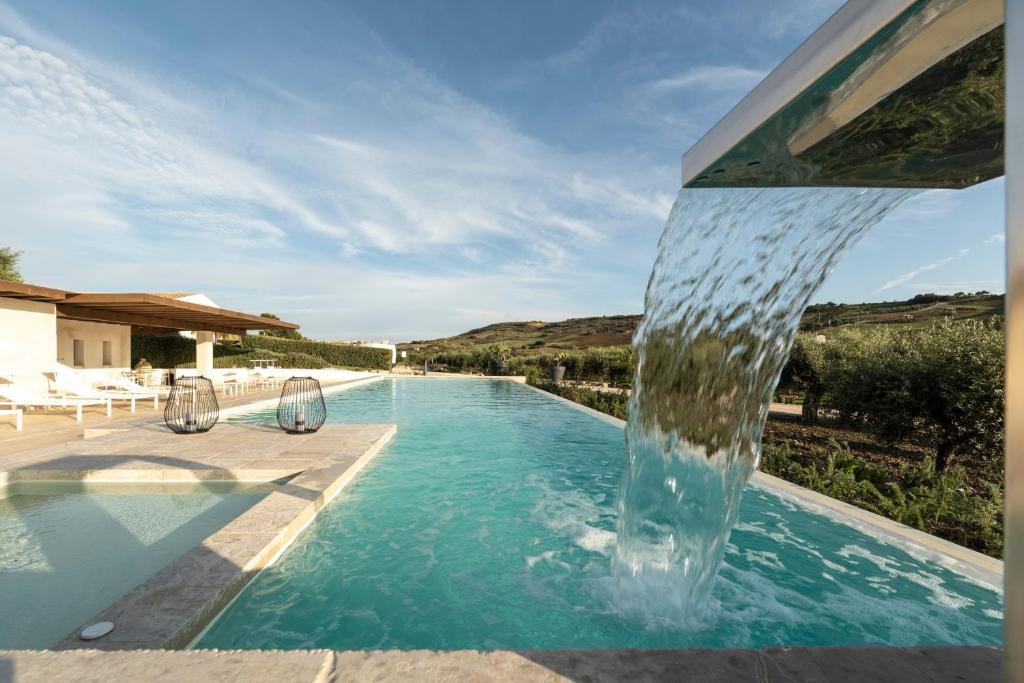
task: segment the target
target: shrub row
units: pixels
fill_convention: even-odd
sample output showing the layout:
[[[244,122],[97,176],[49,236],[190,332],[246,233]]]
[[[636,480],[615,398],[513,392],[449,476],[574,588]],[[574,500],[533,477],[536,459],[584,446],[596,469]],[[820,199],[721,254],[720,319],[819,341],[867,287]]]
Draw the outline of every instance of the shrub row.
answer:
[[[266,336],[246,335],[235,341],[225,341],[214,344],[214,366],[219,368],[228,367],[247,367],[252,359],[277,359],[278,366],[315,369],[332,366],[359,369],[391,369],[391,355],[388,349],[335,344],[305,340],[291,340]],[[182,367],[195,367],[195,341],[175,335],[171,336],[137,336],[132,338],[132,366],[141,358],[146,358],[153,367],[167,368]]]
[[[260,359],[275,359],[279,368],[320,369],[328,367],[326,363],[318,357],[302,353],[292,353],[284,354],[267,351],[262,351],[254,353],[217,353],[226,348],[221,345],[215,345],[214,368],[251,368],[250,361]],[[177,367],[192,368],[196,365],[194,361],[180,364]]]
[[[551,367],[559,363],[566,367],[564,379],[580,381],[606,382],[614,386],[629,386],[634,370],[634,361],[631,347],[597,347],[581,351],[512,353],[509,363],[511,371],[516,374],[539,378],[546,377]],[[486,372],[490,364],[500,352],[492,346],[466,350],[455,350],[429,353],[411,352],[410,363],[417,365],[427,362],[429,366],[455,372]]]
[[[550,381],[530,381],[531,384],[548,392],[562,397],[620,419],[626,420],[628,416],[628,398],[625,394],[604,392],[588,388],[565,385],[560,386]]]
[[[293,353],[307,354],[322,359],[327,365],[352,368],[389,370],[391,366],[391,351],[387,349],[306,340],[294,340],[258,335],[246,335],[240,339],[239,345],[247,351],[269,351],[286,354]]]

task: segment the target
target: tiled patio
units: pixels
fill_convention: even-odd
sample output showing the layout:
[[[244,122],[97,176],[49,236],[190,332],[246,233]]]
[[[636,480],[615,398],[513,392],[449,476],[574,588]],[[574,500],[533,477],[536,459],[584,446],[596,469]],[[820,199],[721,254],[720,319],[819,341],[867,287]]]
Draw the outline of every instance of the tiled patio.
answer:
[[[114,631],[100,640],[86,643],[71,632],[55,649],[93,648],[107,650],[185,647],[258,571],[275,559],[328,502],[333,499],[395,433],[394,425],[326,425],[314,434],[292,435],[268,426],[222,423],[206,434],[176,435],[151,418],[148,422],[126,420],[104,422],[90,429],[96,435],[32,450],[0,453],[0,483],[37,481],[130,482],[232,481],[265,482],[289,479],[254,506],[89,621],[113,621]]]

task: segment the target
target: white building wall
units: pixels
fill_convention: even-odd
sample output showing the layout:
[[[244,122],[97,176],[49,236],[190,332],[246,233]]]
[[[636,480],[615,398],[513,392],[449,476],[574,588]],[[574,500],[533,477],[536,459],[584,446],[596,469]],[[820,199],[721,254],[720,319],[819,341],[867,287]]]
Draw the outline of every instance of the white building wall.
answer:
[[[56,342],[56,316],[54,304],[45,303],[0,297],[0,381],[15,381],[29,390],[46,393],[49,384],[43,373],[52,372],[57,357]]]
[[[131,328],[127,325],[122,325],[72,320],[60,318],[56,320],[57,362],[70,368],[88,371],[100,371],[100,375],[111,370],[129,370],[131,354]],[[76,365],[74,357],[74,342],[78,338],[84,345],[84,363]],[[110,342],[111,348],[109,363],[103,363],[103,341]],[[96,373],[87,371],[87,375]]]

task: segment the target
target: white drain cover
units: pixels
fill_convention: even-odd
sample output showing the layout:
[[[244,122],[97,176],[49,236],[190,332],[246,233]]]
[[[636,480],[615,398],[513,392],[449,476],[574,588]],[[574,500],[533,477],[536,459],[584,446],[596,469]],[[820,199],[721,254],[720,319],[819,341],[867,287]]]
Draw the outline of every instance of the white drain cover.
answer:
[[[80,633],[80,638],[84,640],[92,640],[100,638],[106,635],[112,631],[114,627],[113,622],[99,622],[85,627]]]

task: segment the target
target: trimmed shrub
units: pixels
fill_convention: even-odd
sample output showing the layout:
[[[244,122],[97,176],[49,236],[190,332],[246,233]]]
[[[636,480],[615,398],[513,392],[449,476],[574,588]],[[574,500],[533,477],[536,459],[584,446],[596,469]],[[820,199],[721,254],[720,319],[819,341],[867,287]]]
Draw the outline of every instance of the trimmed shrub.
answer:
[[[626,387],[630,385],[635,367],[632,347],[599,347],[580,351],[556,350],[566,368],[565,379],[577,381],[606,382],[614,386]],[[411,365],[421,366],[426,360],[431,367],[445,369],[452,372],[475,372],[486,373],[494,352],[486,348],[431,352],[410,352],[409,361]],[[530,376],[547,376],[549,370],[555,363],[555,349],[548,352],[535,352],[513,353],[510,360],[512,374]]]
[[[279,367],[290,367],[316,369],[333,366],[357,369],[391,369],[391,352],[386,349],[325,343],[308,340],[292,340],[267,336],[247,335],[236,341],[225,341],[214,344],[214,367],[220,368],[237,367],[248,367],[250,359],[277,359]],[[176,336],[136,336],[132,338],[132,366],[141,358],[145,358],[155,367],[163,368],[186,367],[195,367],[195,340]]]
[[[628,418],[628,398],[625,394],[605,392],[587,388],[564,385],[559,386],[549,381],[539,380],[529,382],[533,385],[548,392],[614,417],[625,420]]]
[[[308,354],[298,353],[281,354],[273,352],[265,351],[254,353],[222,353],[225,347],[221,345],[215,345],[214,368],[251,368],[250,360],[263,359],[276,359],[278,367],[302,369],[321,369],[329,366],[322,359]],[[179,367],[188,368],[194,368],[196,364],[192,362],[179,364]]]
[[[175,335],[171,336],[131,336],[131,362],[132,368],[143,357],[155,368],[167,368],[172,369],[190,362],[194,367],[196,355],[196,344],[194,340]]]
[[[296,353],[306,354],[320,358],[328,365],[359,369],[374,369],[387,370],[391,368],[391,352],[387,349],[304,340],[292,340],[267,336],[247,335],[240,338],[238,344],[245,352],[268,351],[285,354]]]

